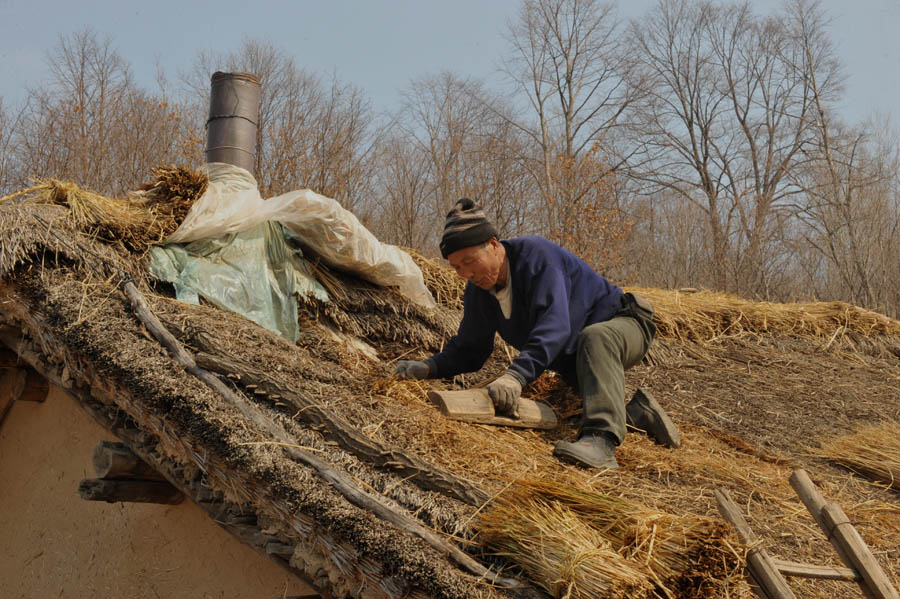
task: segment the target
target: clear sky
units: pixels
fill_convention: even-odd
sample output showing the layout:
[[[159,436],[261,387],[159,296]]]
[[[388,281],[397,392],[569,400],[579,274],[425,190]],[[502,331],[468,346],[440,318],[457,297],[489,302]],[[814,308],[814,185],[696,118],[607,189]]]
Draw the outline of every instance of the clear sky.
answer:
[[[340,79],[357,85],[370,97],[376,110],[391,110],[399,103],[399,91],[414,77],[446,70],[489,80],[496,75],[496,67],[506,46],[502,35],[506,22],[515,16],[518,0],[292,0],[276,2],[265,0],[222,1],[124,0],[0,0],[0,95],[8,107],[23,101],[26,87],[40,84],[47,75],[45,56],[61,34],[69,34],[88,26],[100,33],[112,35],[120,54],[130,62],[139,83],[153,86],[157,59],[171,81],[193,60],[199,50],[227,50],[236,47],[244,37],[267,40],[296,57],[298,64],[324,75],[335,71]],[[841,114],[846,121],[857,122],[878,111],[900,119],[900,0],[825,0],[823,4],[833,20],[833,38],[849,79]],[[655,0],[621,0],[618,4],[623,18],[640,17]],[[774,10],[779,0],[757,0],[758,11]]]

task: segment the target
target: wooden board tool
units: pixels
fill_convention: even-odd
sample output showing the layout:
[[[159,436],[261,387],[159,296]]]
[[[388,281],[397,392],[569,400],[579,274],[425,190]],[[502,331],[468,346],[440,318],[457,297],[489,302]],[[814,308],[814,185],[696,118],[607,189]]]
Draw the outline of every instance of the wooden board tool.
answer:
[[[451,419],[486,424],[524,428],[547,429],[557,428],[557,417],[548,405],[519,397],[519,418],[515,419],[505,416],[496,416],[494,406],[486,388],[453,391],[429,391],[428,398],[436,404],[444,415]]]

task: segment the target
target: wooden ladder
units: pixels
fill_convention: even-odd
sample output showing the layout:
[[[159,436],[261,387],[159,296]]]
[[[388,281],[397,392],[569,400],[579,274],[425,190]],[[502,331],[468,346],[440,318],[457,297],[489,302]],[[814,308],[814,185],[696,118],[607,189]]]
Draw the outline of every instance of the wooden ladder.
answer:
[[[747,556],[747,565],[754,591],[762,599],[796,599],[784,576],[838,580],[858,583],[866,599],[900,599],[896,590],[857,531],[838,504],[827,504],[805,471],[797,469],[791,474],[790,483],[832,545],[847,568],[824,567],[787,561],[770,556],[766,549],[760,546],[758,538],[750,528],[737,505],[733,502],[727,490],[717,489],[715,493],[719,511],[723,518],[735,527],[742,541],[751,547]]]

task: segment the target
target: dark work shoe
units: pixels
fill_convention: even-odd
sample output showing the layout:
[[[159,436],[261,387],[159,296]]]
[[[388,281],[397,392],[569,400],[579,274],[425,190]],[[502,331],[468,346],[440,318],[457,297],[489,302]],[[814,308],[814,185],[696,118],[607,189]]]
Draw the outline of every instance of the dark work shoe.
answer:
[[[675,425],[652,395],[646,391],[638,389],[626,407],[627,423],[630,427],[646,432],[649,437],[659,444],[669,448],[678,448],[680,444],[680,433]]]
[[[586,433],[575,442],[561,441],[556,444],[553,454],[558,458],[565,461],[595,468],[617,469],[618,465],[614,453],[616,444],[604,434],[594,434]]]

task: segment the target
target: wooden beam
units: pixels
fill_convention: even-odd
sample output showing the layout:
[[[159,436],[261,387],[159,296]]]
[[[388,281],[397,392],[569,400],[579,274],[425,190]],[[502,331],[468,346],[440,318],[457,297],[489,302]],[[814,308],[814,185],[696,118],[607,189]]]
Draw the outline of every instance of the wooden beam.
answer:
[[[41,402],[45,401],[49,393],[49,382],[45,378],[29,367],[23,367],[25,371],[25,383],[21,394],[17,400],[20,401]]]
[[[862,579],[855,570],[848,568],[843,568],[812,565],[789,561],[773,557],[772,560],[779,571],[786,576],[819,579],[841,580],[853,582],[857,582]]]
[[[4,421],[13,404],[22,394],[26,380],[25,370],[14,367],[0,370],[0,425]]]
[[[170,504],[180,504],[185,496],[177,489],[167,482],[156,481],[132,480],[83,479],[79,484],[78,493],[82,499],[94,501],[147,503]]]
[[[747,556],[748,569],[759,588],[756,593],[765,599],[796,599],[794,594],[781,574],[766,550],[761,547],[757,546],[750,549]],[[757,537],[751,529],[737,506],[732,500],[727,490],[717,488],[714,492],[720,514],[728,522],[734,526],[742,540],[745,544],[753,546],[759,542]]]
[[[166,479],[154,469],[141,460],[122,443],[106,441],[101,441],[93,448],[92,462],[97,477],[103,479],[130,479],[163,481]]]
[[[849,565],[859,573],[863,580],[860,584],[865,586],[875,599],[898,599],[898,593],[889,580],[866,544],[839,505],[835,504],[828,504],[822,508],[821,513],[828,538],[841,547],[843,552],[848,555],[851,562]]]
[[[479,508],[490,500],[488,495],[470,483],[451,473],[427,462],[414,454],[408,454],[392,447],[383,445],[368,437],[352,424],[339,416],[317,404],[316,400],[302,393],[284,386],[261,371],[233,358],[212,354],[217,349],[206,344],[203,338],[195,338],[190,341],[210,351],[199,351],[195,357],[197,366],[224,376],[239,377],[241,385],[254,385],[256,393],[263,392],[270,397],[277,397],[297,410],[295,417],[309,424],[331,441],[335,441],[343,449],[355,455],[363,461],[382,468],[391,469],[403,478],[408,478],[423,489],[437,491]]]
[[[22,363],[17,354],[9,349],[0,346],[0,369],[14,368],[19,366]]]
[[[267,555],[277,555],[289,559],[293,554],[295,549],[293,545],[286,544],[278,542],[270,542],[265,545],[265,550]]]
[[[19,401],[35,401],[40,402],[45,400],[49,391],[49,385],[45,378],[23,363],[18,365],[11,365],[0,369],[0,425],[4,421],[14,402]],[[18,359],[17,355],[12,352],[0,352],[1,353],[10,353]],[[0,354],[0,359],[4,359]]]

